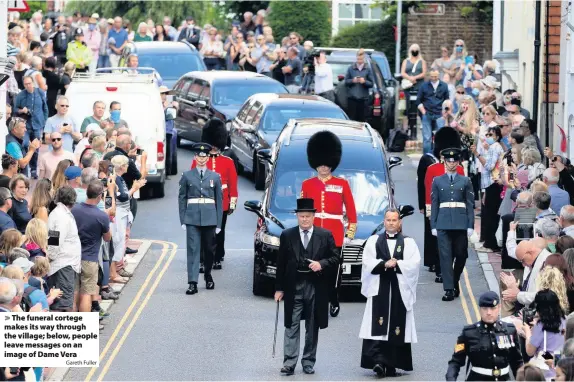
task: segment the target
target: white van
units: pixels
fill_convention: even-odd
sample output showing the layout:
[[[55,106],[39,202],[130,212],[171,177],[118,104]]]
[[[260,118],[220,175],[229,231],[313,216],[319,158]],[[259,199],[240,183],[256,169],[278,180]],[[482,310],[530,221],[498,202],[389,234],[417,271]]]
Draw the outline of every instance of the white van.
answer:
[[[149,74],[128,74],[124,72],[107,73],[100,69],[93,73],[79,73],[75,74],[66,94],[70,102],[70,108],[69,112],[75,124],[80,125],[86,117],[93,115],[93,106],[96,101],[103,101],[106,105],[106,112],[103,118],[109,118],[109,106],[112,101],[117,101],[121,103],[121,119],[126,121],[136,143],[148,153],[147,166],[148,174],[147,179],[148,183],[142,191],[152,191],[154,197],[163,197],[165,180],[165,158],[166,142],[165,117],[156,76],[152,68]],[[145,73],[144,68],[137,68],[140,72]]]

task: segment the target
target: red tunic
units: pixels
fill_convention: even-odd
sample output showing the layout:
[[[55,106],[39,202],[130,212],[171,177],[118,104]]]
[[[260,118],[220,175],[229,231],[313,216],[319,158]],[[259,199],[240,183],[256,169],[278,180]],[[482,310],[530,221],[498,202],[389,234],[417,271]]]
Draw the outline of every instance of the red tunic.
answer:
[[[345,236],[353,240],[356,231],[357,217],[355,205],[352,193],[348,182],[342,178],[332,176],[324,181],[316,177],[305,180],[302,184],[301,197],[313,199],[315,207],[317,210],[314,221],[314,225],[327,229],[332,233],[337,247],[342,247]],[[344,205],[347,218],[349,224],[345,233],[343,220],[343,207]]]
[[[223,199],[223,207],[224,211],[228,211],[230,208],[235,209],[237,204],[238,194],[237,183],[238,185],[238,178],[234,162],[231,158],[220,154],[212,154],[206,165],[209,170],[216,172],[220,175],[222,183]],[[192,160],[191,169],[196,168],[196,161]]]
[[[425,177],[424,183],[425,189],[425,194],[426,216],[430,218],[431,206],[431,196],[432,184],[435,177],[443,175],[446,173],[445,164],[440,162],[432,165],[428,167]],[[457,167],[457,173],[460,175],[465,176],[463,166],[459,165]]]

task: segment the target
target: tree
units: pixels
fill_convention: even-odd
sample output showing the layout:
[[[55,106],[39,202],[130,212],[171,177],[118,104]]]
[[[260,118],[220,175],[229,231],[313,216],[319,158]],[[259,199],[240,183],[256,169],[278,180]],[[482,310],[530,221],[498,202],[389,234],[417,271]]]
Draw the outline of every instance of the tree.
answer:
[[[144,21],[150,18],[156,22],[161,22],[164,16],[169,16],[172,20],[172,24],[177,27],[187,16],[193,16],[196,20],[196,24],[200,25],[206,22],[213,22],[209,19],[206,19],[205,15],[209,15],[214,16],[212,11],[213,6],[211,2],[203,1],[95,1],[74,0],[67,3],[66,8],[66,12],[70,12],[80,11],[84,14],[90,15],[97,12],[101,17],[112,18],[116,16],[120,16],[131,21],[133,28],[137,28],[137,23]]]
[[[396,47],[394,27],[395,27],[395,20],[389,18],[380,22],[362,23],[342,29],[333,40],[332,46],[342,48],[357,48],[372,49],[384,52],[388,59],[391,70],[394,70],[395,60],[395,51]],[[402,32],[401,41],[401,57],[405,57],[406,53],[406,34]]]
[[[292,31],[296,31],[303,36],[304,40],[312,40],[315,46],[323,46],[329,43],[331,35],[331,12],[329,3],[326,1],[286,1],[276,0],[270,2],[270,11],[268,20],[273,30],[274,37],[278,42]]]
[[[36,11],[42,11],[43,15],[45,15],[47,11],[47,5],[46,1],[28,1],[27,3],[30,9],[30,11],[28,12],[20,13],[20,19],[25,20],[29,20]]]
[[[251,12],[255,15],[259,10],[268,8],[270,1],[252,1],[240,0],[238,1],[224,1],[221,6],[228,13],[234,15],[234,18],[243,22],[243,14],[246,12]]]

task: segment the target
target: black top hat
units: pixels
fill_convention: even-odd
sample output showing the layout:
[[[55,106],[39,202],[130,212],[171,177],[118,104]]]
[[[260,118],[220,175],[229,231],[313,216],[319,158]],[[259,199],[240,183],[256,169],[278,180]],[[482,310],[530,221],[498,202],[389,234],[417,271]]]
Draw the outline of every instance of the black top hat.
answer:
[[[461,151],[460,149],[456,148],[448,148],[441,151],[441,156],[444,157],[445,161],[448,162],[453,162],[460,161]]]
[[[196,155],[203,157],[209,156],[208,155],[212,148],[212,146],[206,143],[195,143],[192,147],[192,151],[194,151]]]
[[[301,199],[297,199],[297,208],[294,212],[316,212],[316,210],[314,207],[314,200],[310,198],[299,198]]]

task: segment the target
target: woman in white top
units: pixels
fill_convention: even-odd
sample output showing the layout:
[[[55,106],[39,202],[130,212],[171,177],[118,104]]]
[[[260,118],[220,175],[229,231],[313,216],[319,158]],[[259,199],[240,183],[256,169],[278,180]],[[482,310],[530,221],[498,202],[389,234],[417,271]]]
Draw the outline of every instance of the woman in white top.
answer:
[[[431,68],[439,71],[440,80],[450,83],[454,84],[454,77],[456,73],[456,70],[452,69],[453,63],[449,54],[449,49],[445,46],[441,46],[441,57],[434,60],[435,61],[431,64]],[[445,74],[448,74],[448,82],[444,77]]]
[[[204,61],[208,70],[219,70],[221,67],[221,59],[223,56],[224,51],[222,42],[217,40],[217,29],[213,27],[209,31],[209,38],[204,41],[200,53],[204,56]]]

